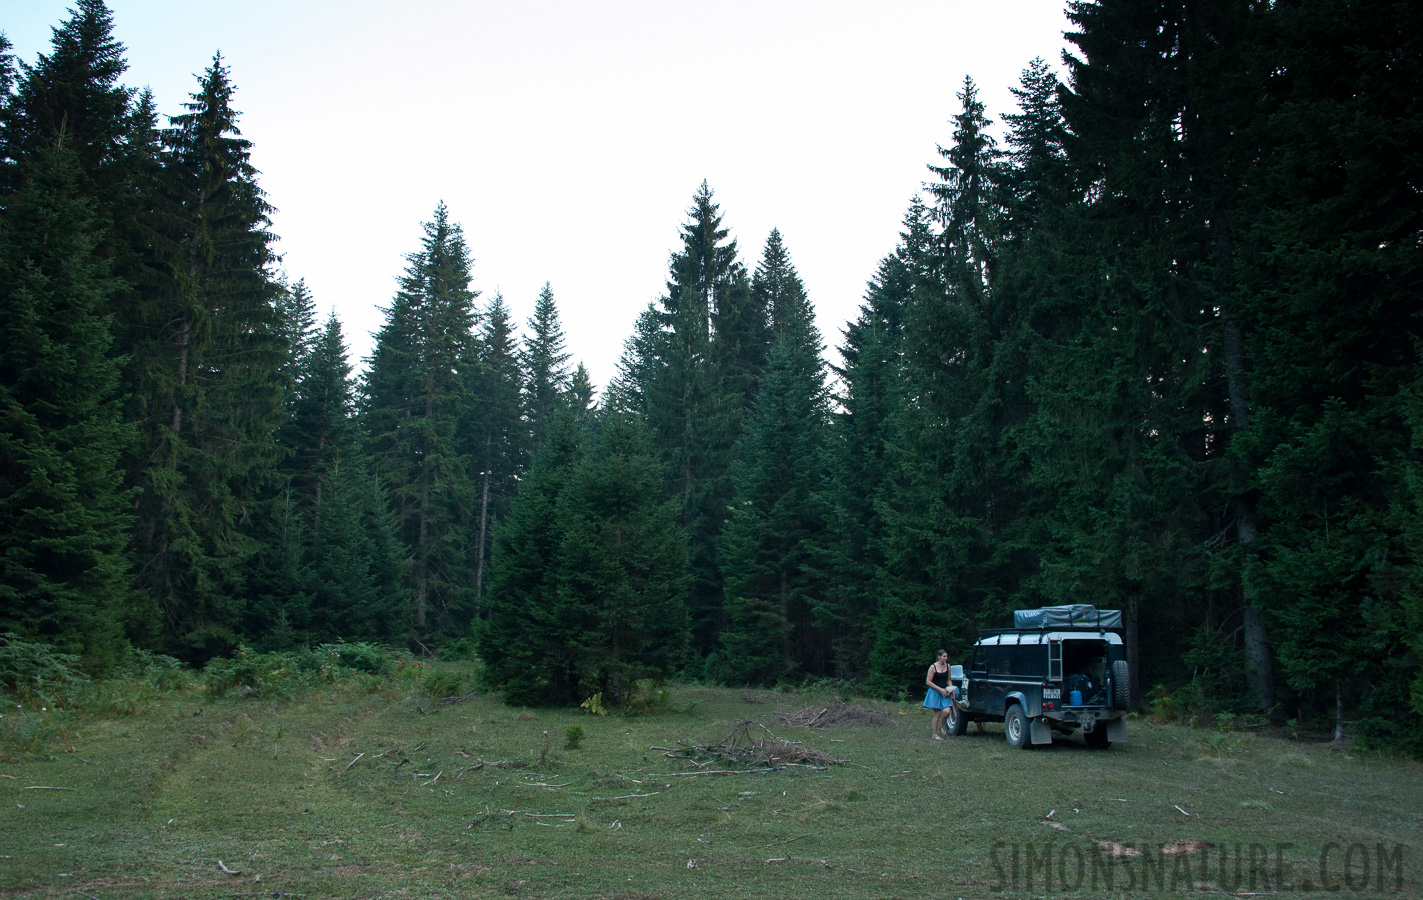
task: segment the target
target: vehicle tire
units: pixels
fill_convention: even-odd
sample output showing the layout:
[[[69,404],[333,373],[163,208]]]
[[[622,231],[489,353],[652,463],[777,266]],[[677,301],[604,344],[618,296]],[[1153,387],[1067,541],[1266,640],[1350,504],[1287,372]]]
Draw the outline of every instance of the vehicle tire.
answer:
[[[1099,722],[1093,731],[1089,732],[1084,732],[1083,736],[1087,746],[1093,749],[1105,749],[1110,747],[1107,731],[1103,723]]]
[[[956,706],[951,706],[947,717],[945,721],[945,731],[948,736],[961,736],[966,732],[967,720],[965,713]]]
[[[1019,704],[1014,704],[1008,707],[1005,717],[1005,738],[1009,745],[1019,749],[1026,749],[1032,746],[1030,735],[1029,721]]]
[[[1129,664],[1124,660],[1116,660],[1111,663],[1111,692],[1112,708],[1119,710],[1131,712],[1131,686]]]

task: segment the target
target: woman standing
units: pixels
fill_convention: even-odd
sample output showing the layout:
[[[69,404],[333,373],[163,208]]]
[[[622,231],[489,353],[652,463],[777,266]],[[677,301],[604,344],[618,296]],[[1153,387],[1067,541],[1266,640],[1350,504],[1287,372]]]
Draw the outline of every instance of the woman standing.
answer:
[[[940,740],[944,739],[946,721],[953,706],[953,696],[956,692],[956,688],[949,684],[949,668],[947,650],[939,649],[936,661],[929,666],[926,676],[927,691],[922,705],[934,713],[931,725],[933,739]]]

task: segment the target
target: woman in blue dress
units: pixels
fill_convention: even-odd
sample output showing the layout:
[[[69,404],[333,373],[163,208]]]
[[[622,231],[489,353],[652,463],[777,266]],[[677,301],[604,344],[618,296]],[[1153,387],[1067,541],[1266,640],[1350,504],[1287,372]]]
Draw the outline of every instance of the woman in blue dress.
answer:
[[[940,648],[936,661],[929,666],[926,676],[927,691],[922,705],[934,713],[931,725],[933,740],[944,740],[946,722],[953,706],[956,689],[949,681],[950,670],[947,651]]]

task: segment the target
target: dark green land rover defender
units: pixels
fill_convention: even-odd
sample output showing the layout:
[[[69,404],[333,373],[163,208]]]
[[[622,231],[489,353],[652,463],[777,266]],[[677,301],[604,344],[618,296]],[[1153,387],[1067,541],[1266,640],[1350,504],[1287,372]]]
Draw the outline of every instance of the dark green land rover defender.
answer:
[[[982,630],[968,666],[953,665],[950,679],[957,688],[957,701],[946,723],[950,735],[963,735],[968,722],[1003,721],[1007,742],[1018,749],[1052,742],[1053,732],[1068,734],[1080,731],[1089,747],[1104,748],[1126,740],[1125,716],[1130,710],[1131,692],[1119,611],[1077,605],[1015,611],[1015,628]]]

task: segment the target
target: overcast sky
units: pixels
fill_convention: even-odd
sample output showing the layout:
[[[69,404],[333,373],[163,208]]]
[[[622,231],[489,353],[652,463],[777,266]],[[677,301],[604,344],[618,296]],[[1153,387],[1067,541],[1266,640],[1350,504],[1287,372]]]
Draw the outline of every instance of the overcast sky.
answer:
[[[1014,108],[1010,91],[1034,56],[1060,67],[1064,0],[926,0],[678,3],[499,0],[246,0],[239,4],[186,0],[108,0],[130,67],[124,83],[153,88],[161,113],[175,115],[218,49],[230,67],[241,124],[271,203],[287,275],[305,279],[323,313],[335,309],[356,361],[368,355],[399,275],[439,200],[463,227],[475,261],[473,286],[488,296],[501,290],[522,327],[545,280],[552,284],[572,354],[605,386],[640,310],[662,293],[679,229],[698,184],[707,179],[748,268],[754,269],[769,231],[778,226],[815,307],[826,344],[836,345],[881,257],[893,250],[904,211],[926,177],[937,144],[948,144],[964,76],[972,75],[993,119]],[[50,29],[68,17],[69,0],[3,0],[0,25],[26,63],[49,50]]]

